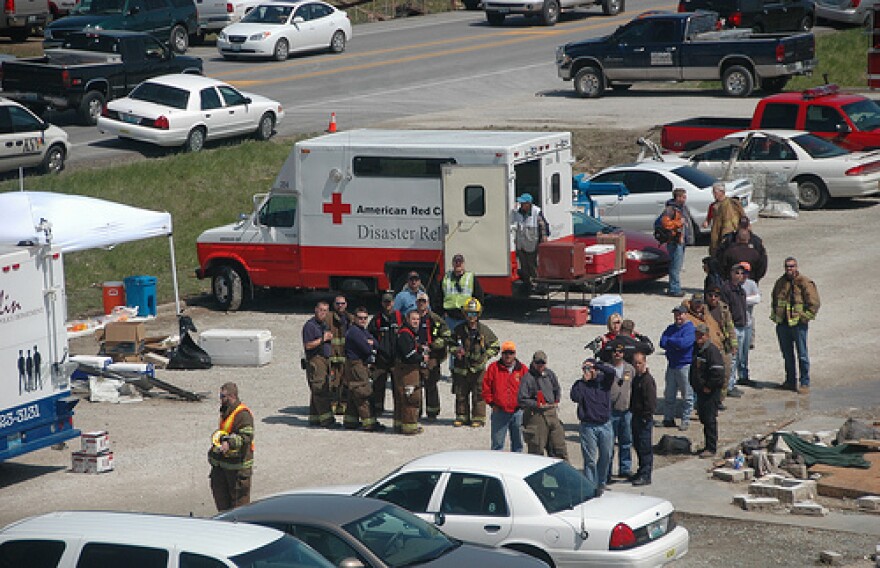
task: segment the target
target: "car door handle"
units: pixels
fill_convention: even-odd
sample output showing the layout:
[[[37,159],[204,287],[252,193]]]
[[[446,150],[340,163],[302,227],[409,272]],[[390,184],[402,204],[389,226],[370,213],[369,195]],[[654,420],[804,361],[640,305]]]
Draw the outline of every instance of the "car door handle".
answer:
[[[23,141],[22,140],[18,140],[15,142],[15,146],[21,146],[23,145]]]
[[[494,533],[499,532],[501,528],[500,525],[485,525],[483,529],[487,531],[485,532]]]
[[[233,110],[229,110],[228,112],[230,115],[235,114],[235,111]]]
[[[206,113],[205,116],[206,120],[207,119],[211,118],[211,113]]]
[[[5,143],[6,147],[11,147],[15,144],[12,141]]]

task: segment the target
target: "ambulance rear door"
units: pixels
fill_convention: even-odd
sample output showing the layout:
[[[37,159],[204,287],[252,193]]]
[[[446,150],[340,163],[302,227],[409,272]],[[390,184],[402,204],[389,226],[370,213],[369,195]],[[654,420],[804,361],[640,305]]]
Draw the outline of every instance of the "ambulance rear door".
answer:
[[[454,254],[460,253],[464,255],[469,269],[479,276],[509,276],[511,271],[508,190],[507,166],[472,166],[444,165],[442,169],[444,253],[447,265]]]

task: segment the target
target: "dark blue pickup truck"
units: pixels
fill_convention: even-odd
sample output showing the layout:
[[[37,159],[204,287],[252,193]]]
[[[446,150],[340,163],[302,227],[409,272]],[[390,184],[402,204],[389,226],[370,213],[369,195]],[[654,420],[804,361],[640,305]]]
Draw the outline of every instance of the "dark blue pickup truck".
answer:
[[[811,73],[816,66],[815,41],[812,33],[784,34],[755,34],[748,30],[717,30],[717,14],[711,12],[677,13],[658,12],[640,16],[619,28],[609,36],[565,44],[557,49],[556,59],[559,76],[566,81],[573,81],[576,92],[583,97],[594,98],[602,96],[607,88],[627,89],[636,81],[702,81],[721,80],[724,92],[729,96],[748,97],[757,86],[768,92],[781,91],[791,76]]]

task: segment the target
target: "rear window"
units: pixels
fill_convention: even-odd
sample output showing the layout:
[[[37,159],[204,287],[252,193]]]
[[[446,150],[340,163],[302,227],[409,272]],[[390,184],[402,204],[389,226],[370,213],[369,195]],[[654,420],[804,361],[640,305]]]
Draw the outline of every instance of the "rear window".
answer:
[[[702,171],[690,166],[683,166],[673,170],[673,173],[697,187],[700,188],[706,188],[711,186],[716,180],[716,178]]]
[[[849,152],[833,143],[822,138],[811,134],[805,134],[794,137],[792,140],[800,146],[813,158],[822,158],[835,157],[849,154]]]
[[[124,0],[80,0],[70,12],[72,14],[84,14],[101,15],[118,14],[122,12]]]
[[[22,540],[8,541],[0,544],[0,566],[9,567],[26,566],[30,568],[56,568],[65,550],[65,543],[61,541],[31,539],[33,540]]]
[[[143,82],[130,93],[129,97],[135,100],[140,100],[179,109],[186,109],[190,95],[189,91],[175,87],[151,82]]]
[[[195,10],[195,5],[193,0],[171,0],[172,5],[178,8],[191,8]]]
[[[566,462],[561,461],[526,477],[525,481],[541,502],[549,515],[572,508],[594,497],[596,492],[596,486],[581,473]]]
[[[319,555],[311,548],[291,536],[285,535],[272,543],[229,559],[239,568],[261,568],[265,567],[280,568],[334,568],[331,563]]]
[[[797,104],[789,104],[771,103],[765,105],[760,123],[760,128],[777,129],[795,129],[799,107]]]

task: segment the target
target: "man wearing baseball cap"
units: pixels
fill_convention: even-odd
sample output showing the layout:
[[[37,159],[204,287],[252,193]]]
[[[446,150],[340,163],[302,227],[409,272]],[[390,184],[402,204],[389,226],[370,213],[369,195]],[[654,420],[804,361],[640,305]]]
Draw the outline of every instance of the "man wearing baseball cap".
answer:
[[[465,320],[462,310],[466,301],[472,297],[483,300],[483,294],[478,281],[473,273],[465,270],[465,257],[461,254],[455,254],[452,258],[452,269],[446,272],[441,283],[441,287],[443,294],[442,304],[447,326],[450,330]]]
[[[491,450],[503,450],[506,434],[510,433],[510,449],[514,452],[522,452],[523,447],[522,430],[522,412],[519,406],[518,395],[522,378],[529,370],[516,358],[516,344],[512,341],[504,341],[501,346],[501,358],[488,366],[483,377],[482,393],[486,404],[492,408],[490,417],[491,435]]]
[[[518,397],[519,405],[523,410],[523,435],[529,454],[543,455],[545,450],[549,456],[568,460],[564,428],[557,411],[561,396],[561,388],[556,373],[547,367],[548,358],[544,351],[539,350],[534,353],[528,372],[521,381]]]
[[[420,274],[414,270],[407,273],[407,283],[400,292],[396,295],[394,303],[394,309],[398,311],[405,316],[410,312],[417,309],[417,293],[426,291],[422,283]]]
[[[514,239],[520,278],[530,294],[532,287],[532,281],[537,275],[537,265],[538,245],[549,236],[549,225],[539,207],[533,203],[533,196],[529,193],[523,193],[517,197],[518,208],[513,211],[511,217],[511,224],[514,230]]]
[[[689,374],[689,381],[697,398],[696,406],[700,421],[703,425],[705,444],[698,457],[705,458],[714,457],[717,451],[718,430],[717,423],[718,407],[721,403],[721,389],[725,386],[724,363],[720,351],[709,339],[709,330],[707,325],[702,323],[696,326],[695,330],[694,358]]]
[[[377,354],[371,377],[372,381],[372,402],[374,417],[380,417],[385,411],[386,390],[388,381],[395,363],[395,346],[398,333],[404,323],[402,314],[393,308],[395,296],[390,292],[385,292],[381,298],[381,310],[375,314],[366,328],[377,340]]]
[[[667,367],[665,378],[664,401],[664,419],[662,423],[664,427],[675,427],[676,396],[681,392],[684,403],[679,429],[683,431],[687,430],[689,426],[690,416],[694,403],[692,390],[688,381],[688,376],[692,359],[694,340],[694,325],[684,317],[688,310],[682,305],[678,305],[672,310],[674,322],[665,329],[661,336],[659,346],[666,351]]]

